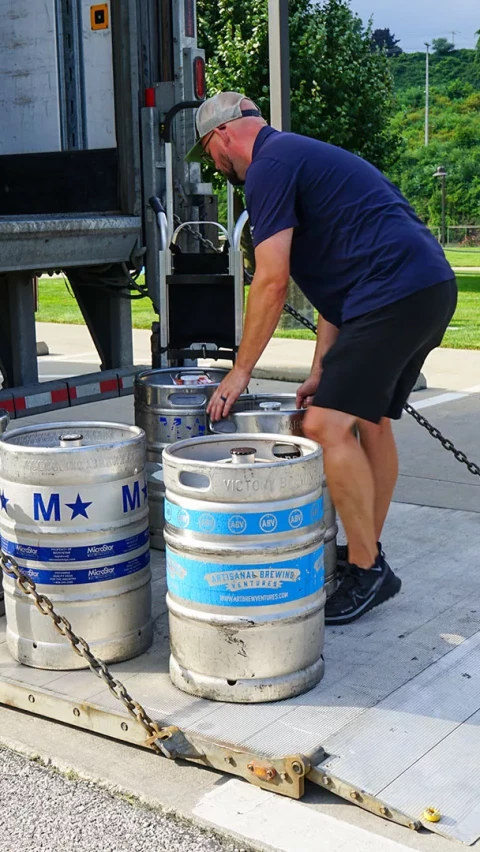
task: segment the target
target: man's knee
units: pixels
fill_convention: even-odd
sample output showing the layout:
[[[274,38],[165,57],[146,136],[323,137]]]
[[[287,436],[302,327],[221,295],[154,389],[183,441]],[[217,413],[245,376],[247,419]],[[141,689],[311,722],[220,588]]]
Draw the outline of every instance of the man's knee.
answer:
[[[361,440],[365,441],[374,440],[384,436],[389,433],[393,434],[391,419],[384,417],[382,417],[379,423],[375,423],[360,419],[357,420],[357,425]]]
[[[305,436],[317,442],[324,448],[336,445],[348,439],[352,436],[352,428],[355,423],[356,418],[346,413],[329,409],[310,406],[304,418],[303,429]]]

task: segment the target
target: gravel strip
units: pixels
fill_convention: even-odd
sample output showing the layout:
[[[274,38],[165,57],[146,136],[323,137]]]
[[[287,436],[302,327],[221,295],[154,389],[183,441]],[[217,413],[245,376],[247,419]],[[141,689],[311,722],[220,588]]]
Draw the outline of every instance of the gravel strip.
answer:
[[[170,814],[165,814],[112,794],[92,783],[64,776],[49,768],[4,748],[0,748],[0,852],[95,852],[191,852],[251,852],[252,847],[237,843],[209,832]]]

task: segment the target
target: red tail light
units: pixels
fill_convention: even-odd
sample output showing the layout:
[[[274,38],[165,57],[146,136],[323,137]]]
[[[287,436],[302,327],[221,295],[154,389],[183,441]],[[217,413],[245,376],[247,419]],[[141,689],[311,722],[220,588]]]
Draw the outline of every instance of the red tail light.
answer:
[[[194,89],[196,99],[201,100],[205,99],[206,93],[205,68],[205,63],[203,57],[197,56],[193,63]]]

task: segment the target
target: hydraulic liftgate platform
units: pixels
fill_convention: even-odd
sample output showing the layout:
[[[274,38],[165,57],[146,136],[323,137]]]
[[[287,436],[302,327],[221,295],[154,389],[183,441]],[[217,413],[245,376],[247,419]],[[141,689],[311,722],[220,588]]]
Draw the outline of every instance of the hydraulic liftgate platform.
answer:
[[[403,593],[354,624],[327,630],[325,679],[313,690],[297,698],[270,704],[249,705],[221,704],[186,695],[174,688],[168,677],[168,636],[163,555],[152,551],[156,633],[152,648],[139,658],[109,667],[156,722],[168,727],[162,750],[170,758],[180,757],[244,778],[270,791],[300,799],[307,779],[388,820],[416,829],[424,827],[471,846],[480,836],[480,644],[479,573],[471,570],[480,549],[478,514],[393,503],[387,526],[390,558],[404,580]],[[0,703],[146,748],[152,747],[143,728],[89,671],[53,672],[33,669],[14,663],[6,650],[4,618],[0,620]],[[439,822],[427,821],[429,807],[440,811]],[[458,539],[462,539],[462,560],[458,559]]]

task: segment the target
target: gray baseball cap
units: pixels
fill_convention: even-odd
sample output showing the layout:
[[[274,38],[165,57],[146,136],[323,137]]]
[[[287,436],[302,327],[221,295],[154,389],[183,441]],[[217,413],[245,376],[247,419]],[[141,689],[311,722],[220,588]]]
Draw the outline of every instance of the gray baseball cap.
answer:
[[[201,103],[196,114],[196,127],[199,139],[187,154],[185,158],[186,162],[199,162],[204,158],[204,152],[200,140],[216,128],[231,121],[244,117],[253,116],[262,117],[259,109],[255,104],[255,109],[241,109],[241,101],[250,99],[246,95],[235,92],[221,92]]]

